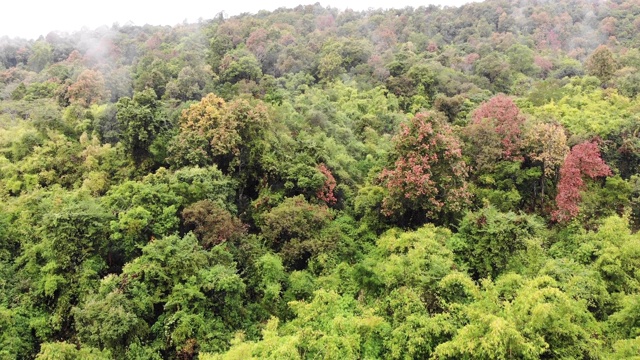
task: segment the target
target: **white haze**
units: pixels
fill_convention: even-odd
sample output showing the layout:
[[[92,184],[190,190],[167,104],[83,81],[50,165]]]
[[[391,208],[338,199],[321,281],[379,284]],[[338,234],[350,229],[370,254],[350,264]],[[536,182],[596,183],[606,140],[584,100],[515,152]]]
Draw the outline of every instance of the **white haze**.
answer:
[[[110,26],[116,23],[123,25],[129,23],[136,25],[174,25],[184,22],[195,22],[201,19],[210,19],[222,11],[229,16],[245,13],[255,13],[261,10],[274,10],[281,7],[291,8],[301,4],[313,4],[313,0],[240,1],[164,0],[166,1],[134,0],[89,1],[85,0],[11,0],[2,5],[0,12],[0,36],[19,37],[30,39],[35,39],[52,31],[72,32],[79,31],[84,27],[94,29],[104,25]],[[329,6],[341,9],[366,10],[370,8],[402,8],[408,6],[416,7],[430,5],[458,6],[475,0],[364,0],[350,1],[327,0],[319,2],[323,6]]]

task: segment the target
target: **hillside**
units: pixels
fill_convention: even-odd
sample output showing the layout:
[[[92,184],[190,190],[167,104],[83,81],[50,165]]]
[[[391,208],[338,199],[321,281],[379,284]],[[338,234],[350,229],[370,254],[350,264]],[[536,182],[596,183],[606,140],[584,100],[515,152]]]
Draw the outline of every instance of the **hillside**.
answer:
[[[111,26],[68,34],[52,33],[35,41],[0,37],[0,359],[640,359],[640,209],[640,1],[561,0],[520,1],[490,0],[458,7],[428,7],[356,12],[311,5],[214,19],[176,26]]]

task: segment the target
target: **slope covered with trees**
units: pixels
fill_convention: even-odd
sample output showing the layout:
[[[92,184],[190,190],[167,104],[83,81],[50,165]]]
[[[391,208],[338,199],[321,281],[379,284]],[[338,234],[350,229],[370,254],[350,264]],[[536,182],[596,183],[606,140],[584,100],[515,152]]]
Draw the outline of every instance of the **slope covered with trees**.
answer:
[[[640,201],[640,20],[640,2],[631,0],[602,1],[592,0],[528,1],[490,0],[458,7],[428,7],[354,12],[311,5],[168,27],[116,25],[72,34],[51,33],[37,40],[0,39],[0,359],[363,359],[640,359]]]

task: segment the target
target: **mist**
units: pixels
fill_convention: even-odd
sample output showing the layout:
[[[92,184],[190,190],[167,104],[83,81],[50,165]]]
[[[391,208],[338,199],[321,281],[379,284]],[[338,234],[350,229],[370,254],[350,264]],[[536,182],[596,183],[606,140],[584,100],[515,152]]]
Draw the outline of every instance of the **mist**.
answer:
[[[0,37],[4,36],[36,39],[40,36],[45,36],[52,31],[72,33],[84,29],[90,29],[117,24],[146,25],[174,25],[185,22],[196,22],[200,19],[210,19],[222,12],[229,17],[243,13],[256,13],[262,10],[270,11],[283,7],[291,8],[300,5],[312,4],[316,1],[302,0],[281,0],[265,2],[251,1],[225,2],[209,2],[197,0],[184,0],[176,3],[145,0],[135,1],[116,0],[98,3],[75,0],[64,0],[52,1],[40,0],[31,2],[10,2],[3,5],[3,10],[0,16]],[[328,6],[341,9],[366,10],[370,8],[402,8],[408,6],[416,7],[429,5],[458,6],[475,1],[465,0],[431,0],[427,1],[413,0],[358,0],[349,2],[347,7],[343,1],[330,0],[319,2],[323,6]]]

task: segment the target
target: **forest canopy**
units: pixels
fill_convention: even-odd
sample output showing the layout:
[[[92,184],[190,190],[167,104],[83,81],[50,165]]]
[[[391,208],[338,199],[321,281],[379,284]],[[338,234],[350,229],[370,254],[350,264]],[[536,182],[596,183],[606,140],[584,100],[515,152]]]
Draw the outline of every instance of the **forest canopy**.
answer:
[[[212,19],[173,27],[117,25],[67,34],[53,32],[36,40],[0,37],[0,359],[640,359],[640,45],[640,2],[585,0],[535,1],[489,0],[457,7],[429,7],[359,11],[334,9],[315,4]]]

